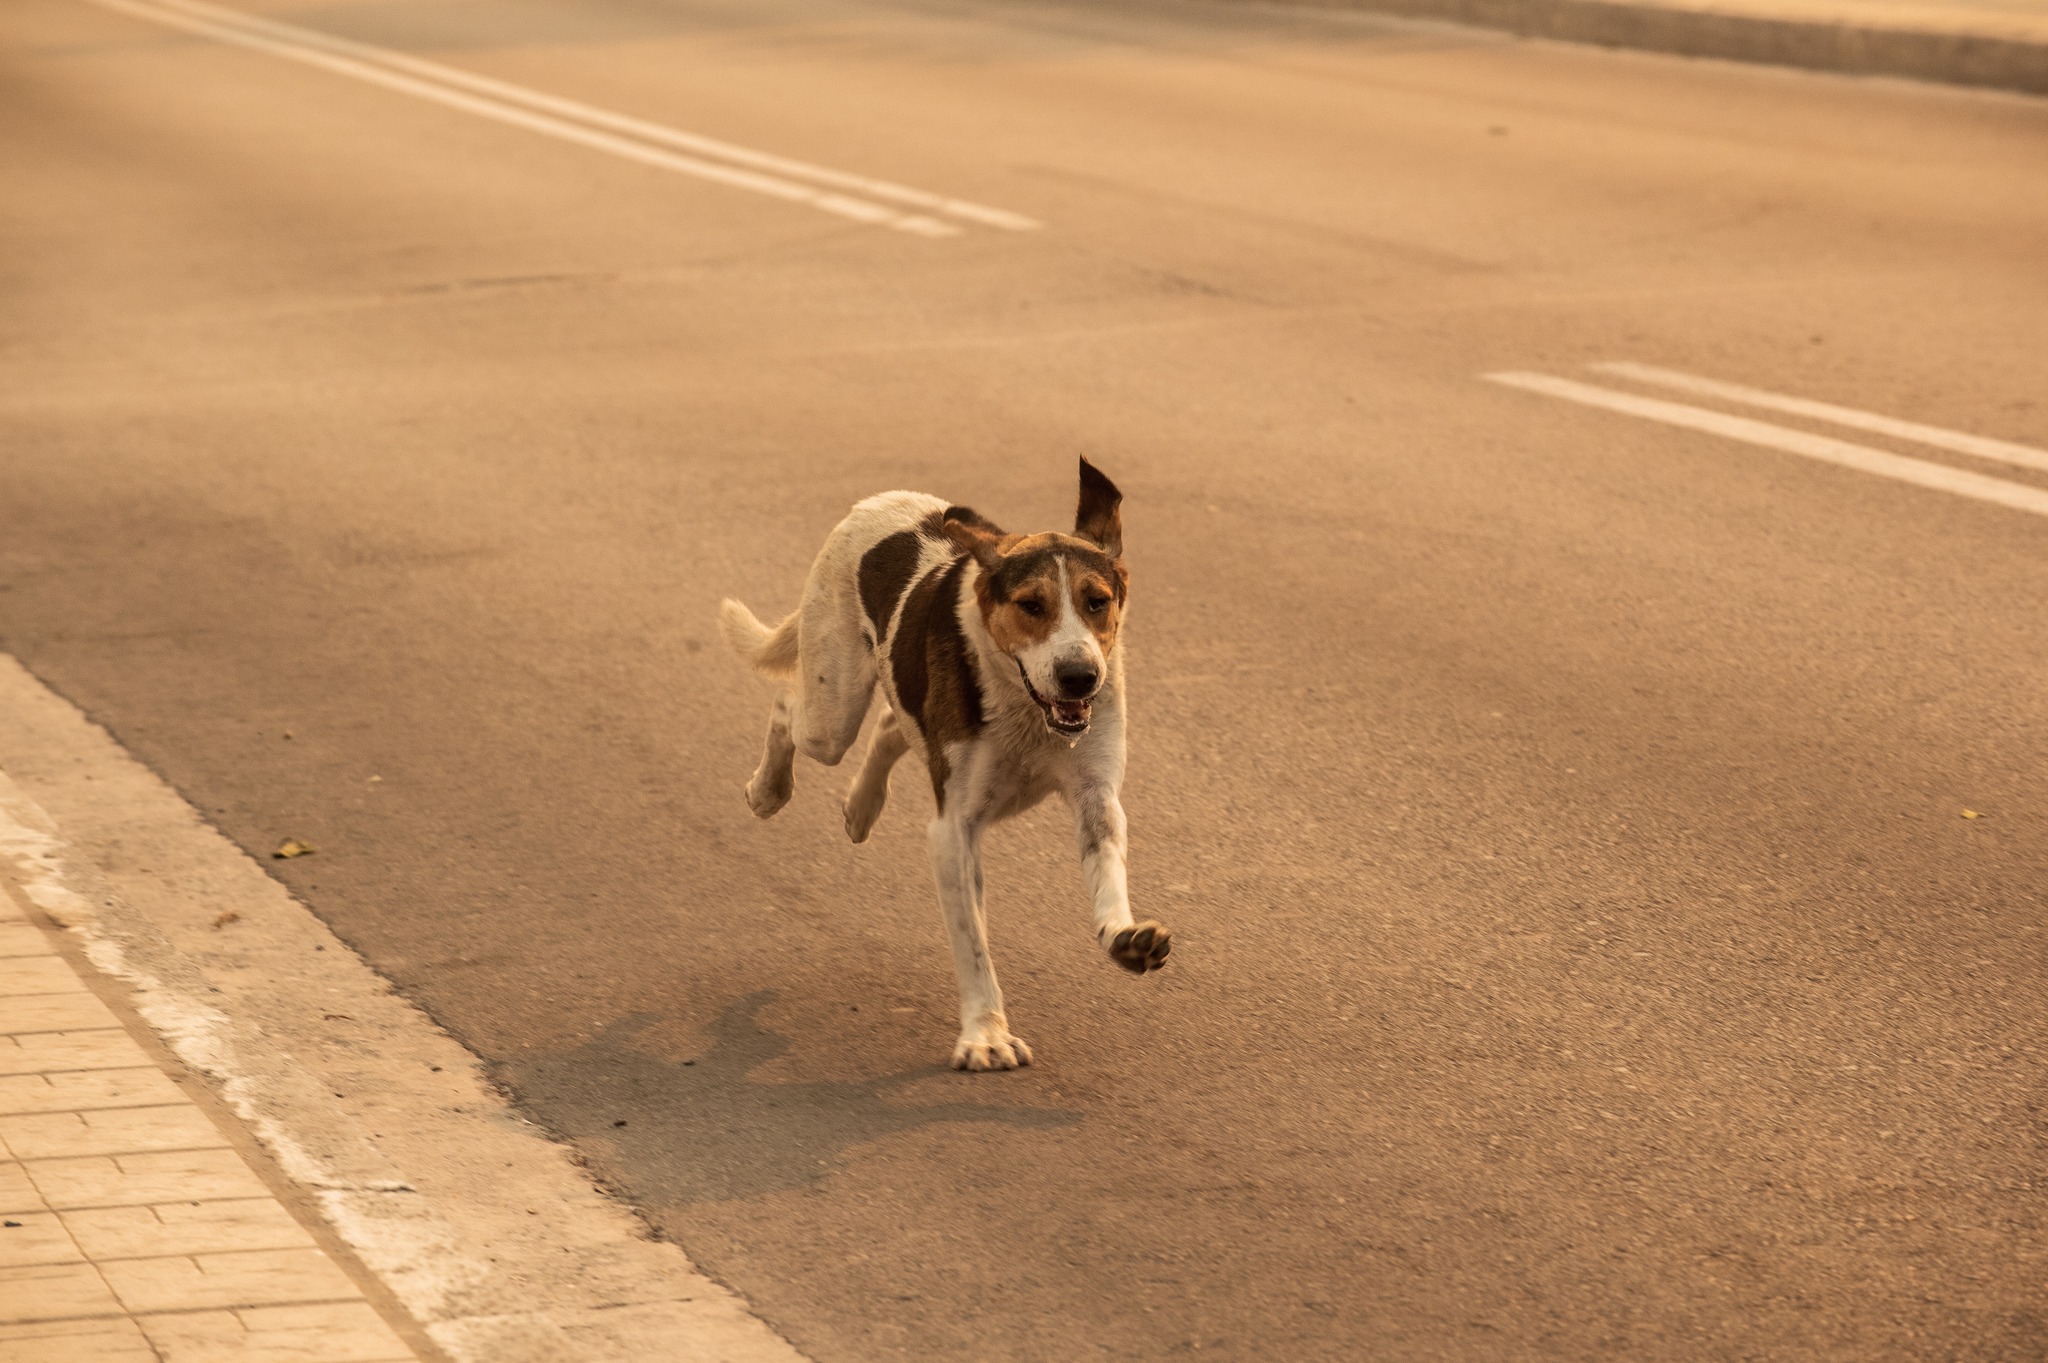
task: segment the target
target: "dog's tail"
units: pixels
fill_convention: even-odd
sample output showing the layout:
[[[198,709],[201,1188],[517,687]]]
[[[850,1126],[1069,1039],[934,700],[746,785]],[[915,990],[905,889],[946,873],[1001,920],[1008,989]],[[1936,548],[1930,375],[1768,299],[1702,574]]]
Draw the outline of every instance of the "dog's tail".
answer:
[[[719,623],[722,636],[730,649],[758,672],[768,676],[787,676],[796,672],[799,656],[799,612],[793,612],[772,630],[746,606],[733,598],[725,598],[719,606]]]

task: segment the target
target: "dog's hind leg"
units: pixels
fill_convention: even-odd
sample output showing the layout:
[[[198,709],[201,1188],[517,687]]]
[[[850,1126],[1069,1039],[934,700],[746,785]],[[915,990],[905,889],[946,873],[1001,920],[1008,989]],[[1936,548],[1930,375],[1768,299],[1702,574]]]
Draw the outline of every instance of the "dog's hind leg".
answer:
[[[1032,1063],[1030,1047],[1009,1031],[1002,996],[989,955],[984,914],[979,827],[959,818],[943,814],[929,827],[929,839],[941,905],[948,929],[960,992],[961,1032],[951,1058],[952,1068],[978,1071],[1011,1069]]]
[[[891,770],[908,749],[908,741],[901,729],[894,709],[885,706],[869,745],[865,758],[845,801],[844,814],[846,831],[854,843],[864,843],[886,803]]]
[[[856,742],[871,705],[877,679],[877,661],[862,628],[863,614],[853,577],[814,573],[801,606],[800,698],[793,716],[793,736],[799,752],[825,766],[837,766]]]
[[[746,788],[747,802],[756,816],[763,819],[771,817],[787,804],[793,793],[793,766],[796,749],[792,735],[792,697],[787,691],[775,698],[761,760]]]

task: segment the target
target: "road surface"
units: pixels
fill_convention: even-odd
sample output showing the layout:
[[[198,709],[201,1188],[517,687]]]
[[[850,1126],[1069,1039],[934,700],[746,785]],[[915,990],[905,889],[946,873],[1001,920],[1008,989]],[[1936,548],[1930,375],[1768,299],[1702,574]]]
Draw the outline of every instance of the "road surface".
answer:
[[[2044,1152],[2048,521],[2048,280],[2048,104],[2026,98],[1519,42],[1478,32],[1243,6],[888,0],[348,0],[259,6],[275,29],[168,0],[15,0],[0,16],[0,641],[260,856],[290,837],[319,848],[275,874],[500,1075],[523,1109],[819,1363],[921,1360],[2039,1359],[2048,1348]],[[1133,979],[1095,949],[1063,812],[1047,807],[993,837],[988,878],[996,959],[1036,1066],[993,1077],[950,1073],[952,982],[923,847],[930,798],[907,766],[871,844],[844,841],[840,772],[801,765],[795,804],[763,825],[742,804],[768,696],[715,642],[717,598],[787,610],[824,532],[860,496],[913,486],[1028,530],[1061,525],[1084,452],[1128,493],[1134,907],[1176,930],[1171,968]]]

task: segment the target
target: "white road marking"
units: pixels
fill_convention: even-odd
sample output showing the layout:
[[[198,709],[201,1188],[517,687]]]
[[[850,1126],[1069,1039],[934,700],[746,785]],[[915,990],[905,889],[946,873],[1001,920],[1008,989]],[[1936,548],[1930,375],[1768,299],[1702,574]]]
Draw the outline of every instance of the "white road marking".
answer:
[[[670,152],[443,87],[360,62],[208,20],[191,17],[135,0],[90,0],[103,7],[300,62],[492,119],[673,171],[807,205],[838,216],[932,236],[954,235],[959,229],[932,219],[901,215],[881,205]]]
[[[400,62],[452,74],[453,70],[281,25],[241,17],[225,20],[184,12],[185,0],[89,0],[103,8],[302,63],[466,112],[670,171],[804,205],[845,218],[928,237],[957,236],[960,227],[925,214],[904,213],[866,199],[798,183],[791,179],[683,154],[493,98],[489,98],[394,69]],[[878,181],[862,183],[890,190],[895,198],[908,194],[937,204],[960,205],[1036,226],[1027,219]],[[690,144],[694,136],[563,101],[567,105],[616,124],[635,124],[662,131],[672,144]],[[784,164],[821,178],[856,182],[862,179],[791,161]],[[552,99],[537,92],[521,91],[523,102],[537,106]],[[341,55],[342,48],[380,54],[379,65],[355,55]],[[703,138],[702,143],[740,153],[746,150]],[[784,160],[749,151],[745,156],[759,162]],[[478,77],[464,84],[500,84]]]
[[[371,61],[391,68],[568,119],[791,178],[815,182],[1005,230],[1032,231],[1043,225],[1024,215],[765,152],[610,111],[383,48],[193,0],[153,0],[161,6],[279,38]]]
[[[1723,382],[1668,369],[1631,362],[1605,362],[1588,366],[1595,371],[1705,396],[1824,421],[2030,469],[2048,471],[2048,451],[2021,444],[1968,434],[1732,383]]]
[[[2048,517],[2048,490],[1747,418],[1698,407],[1651,398],[1541,374],[1524,372],[1496,372],[1482,376],[1490,381],[1549,396],[1713,434],[1850,468],[1922,487],[1939,490]]]

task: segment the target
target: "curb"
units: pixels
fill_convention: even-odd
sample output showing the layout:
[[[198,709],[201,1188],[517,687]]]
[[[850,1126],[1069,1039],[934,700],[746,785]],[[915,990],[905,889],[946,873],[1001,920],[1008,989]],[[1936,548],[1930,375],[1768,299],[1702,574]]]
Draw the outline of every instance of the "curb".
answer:
[[[2048,43],[1985,34],[1890,27],[1852,22],[1768,17],[1653,4],[1608,3],[1604,0],[1308,0],[1314,7],[1355,10],[1481,26],[1527,37],[1841,73],[1898,77],[2048,95]]]
[[[42,861],[55,835],[40,811],[0,772],[0,1213],[0,1360],[74,1360],[78,1363],[154,1363],[163,1358],[285,1358],[445,1363],[363,1266],[318,1225],[309,1205],[232,1116],[174,1058],[77,942],[42,912],[17,866]]]
[[[510,1107],[476,1058],[404,998],[274,879],[86,717],[0,652],[0,859],[30,905],[56,928],[183,1070],[210,1091],[215,1114],[263,1155],[294,1203],[318,1218],[407,1336],[453,1363],[805,1363],[802,1355],[594,1183],[572,1155]],[[0,1331],[0,1360],[15,1358]]]

